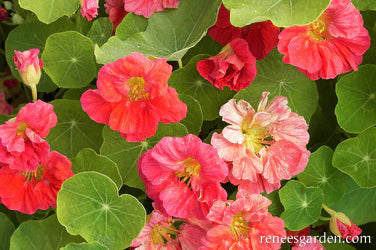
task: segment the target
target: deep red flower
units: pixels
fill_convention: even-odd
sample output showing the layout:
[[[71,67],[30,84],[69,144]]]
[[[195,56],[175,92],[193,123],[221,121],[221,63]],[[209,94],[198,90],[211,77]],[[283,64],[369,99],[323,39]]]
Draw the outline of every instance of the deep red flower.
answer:
[[[114,31],[126,15],[127,13],[124,8],[124,0],[105,0],[105,4],[104,5],[106,9],[106,13],[109,14],[109,18],[113,25]]]
[[[5,86],[9,89],[15,88],[19,83],[18,82],[16,79],[7,79],[5,80],[4,81],[4,86]]]
[[[33,171],[23,171],[15,170],[5,167],[0,168],[0,200],[9,210],[16,210],[22,213],[33,214],[37,209],[45,210],[51,207],[56,207],[56,200],[57,194],[60,189],[63,182],[70,177],[74,175],[71,170],[71,163],[68,158],[54,151],[48,154],[46,158],[35,165],[36,169]]]
[[[0,21],[5,21],[8,17],[8,15],[7,10],[1,7],[0,8]]]
[[[0,114],[11,114],[14,108],[9,104],[7,102],[5,98],[4,92],[0,90]]]
[[[21,108],[16,118],[10,120],[0,126],[0,163],[12,169],[24,171],[34,171],[37,167],[37,163],[44,159],[47,155],[49,151],[49,146],[47,142],[42,139],[48,135],[50,129],[56,125],[57,121],[57,117],[53,110],[53,106],[42,101],[38,100],[37,102],[27,104],[25,107]]]
[[[146,18],[149,18],[153,13],[157,12],[162,11],[166,8],[177,8],[180,0],[124,0],[124,9],[128,12],[133,12],[138,15],[142,15]]]
[[[167,83],[172,71],[172,67],[167,63],[166,59],[159,59],[151,60],[139,53],[135,52],[124,58],[119,59],[102,67],[98,73],[97,90],[88,90],[82,95],[81,100],[82,106],[84,110],[88,114],[90,118],[99,123],[103,123],[109,125],[111,129],[118,131],[125,137],[127,141],[141,141],[154,135],[157,129],[159,122],[165,123],[178,122],[186,116],[187,107],[178,97],[178,95],[174,88],[168,87]]]
[[[222,90],[226,86],[233,90],[238,91],[247,87],[251,84],[257,73],[256,63],[256,59],[249,50],[247,42],[243,39],[237,37],[224,47],[218,55],[202,60],[197,63],[196,67],[201,76],[208,80],[214,86]]]
[[[230,20],[230,13],[222,4],[218,14],[218,18],[216,24],[208,30],[208,34],[215,40],[223,46],[229,43],[236,38],[242,38],[246,40],[249,46],[251,53],[259,60],[267,56],[272,49],[277,46],[278,42],[278,35],[281,29],[273,25],[271,21],[267,21],[255,23],[241,28],[231,25]]]
[[[357,70],[358,65],[362,62],[362,56],[370,46],[370,38],[368,32],[363,26],[363,20],[361,14],[353,5],[350,0],[332,0],[327,10],[315,21],[309,25],[303,26],[295,26],[284,29],[279,36],[278,50],[284,55],[283,62],[294,65],[310,79],[315,80],[320,78],[327,79],[331,79],[342,73],[348,72],[352,70]]]

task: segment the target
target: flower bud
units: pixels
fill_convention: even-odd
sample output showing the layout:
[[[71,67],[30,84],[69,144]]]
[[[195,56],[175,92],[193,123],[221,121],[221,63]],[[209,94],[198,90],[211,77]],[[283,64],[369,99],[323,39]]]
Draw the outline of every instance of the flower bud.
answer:
[[[22,52],[15,50],[14,63],[17,68],[24,83],[28,86],[36,85],[39,83],[41,76],[41,71],[43,64],[42,60],[38,59],[39,49],[34,48],[34,49],[27,50]]]
[[[332,232],[334,234],[343,238],[351,238],[359,235],[362,231],[363,230],[356,225],[344,214],[340,212],[336,212],[331,218],[330,223],[329,225]]]

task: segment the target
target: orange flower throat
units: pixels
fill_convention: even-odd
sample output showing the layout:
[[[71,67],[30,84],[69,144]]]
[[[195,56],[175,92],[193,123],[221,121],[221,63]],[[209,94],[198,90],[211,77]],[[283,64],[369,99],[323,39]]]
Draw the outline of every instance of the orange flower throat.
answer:
[[[141,99],[147,99],[149,98],[149,94],[146,90],[147,83],[146,82],[143,77],[131,77],[131,78],[127,80],[126,85],[129,86],[128,98],[132,101],[137,101]]]

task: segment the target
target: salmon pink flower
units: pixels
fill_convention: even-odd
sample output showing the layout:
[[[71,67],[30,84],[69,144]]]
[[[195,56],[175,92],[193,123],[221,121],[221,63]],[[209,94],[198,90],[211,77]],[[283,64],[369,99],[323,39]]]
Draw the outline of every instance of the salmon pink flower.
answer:
[[[165,137],[150,150],[143,154],[139,160],[138,165],[138,171],[146,187],[146,192],[149,197],[154,200],[155,206],[164,210],[167,215],[183,218],[195,217],[205,219],[205,216],[215,200],[224,200],[228,197],[226,191],[221,187],[220,182],[225,179],[228,173],[228,168],[225,162],[219,158],[216,150],[211,146],[203,142],[196,136],[190,134],[182,138],[178,137]]]
[[[277,97],[267,106],[269,92],[264,92],[256,112],[249,103],[241,100],[237,103],[234,98],[221,107],[220,114],[224,121],[231,124],[223,129],[222,134],[214,133],[211,142],[218,151],[219,156],[226,161],[232,162],[232,168],[228,178],[234,185],[238,185],[242,192],[239,193],[257,193],[265,191],[270,192],[280,187],[280,181],[284,179],[290,179],[292,176],[302,172],[308,162],[309,152],[305,147],[309,140],[308,127],[304,118],[291,111],[287,104],[287,98],[283,97]]]
[[[247,87],[251,84],[257,73],[256,63],[256,59],[249,50],[247,42],[240,38],[238,38],[233,40],[223,48],[218,55],[202,60],[197,63],[196,67],[201,76],[210,82],[216,88],[222,89],[226,86],[233,90],[238,91]]]
[[[97,9],[99,8],[98,1],[99,0],[80,0],[81,9],[80,10],[82,17],[86,17],[88,21],[90,21],[94,18],[98,16],[98,12]]]
[[[353,5],[350,0],[332,0],[328,8],[317,20],[310,24],[305,26],[295,26],[284,29],[279,36],[278,50],[284,55],[283,62],[294,65],[310,79],[315,80],[320,78],[327,79],[335,78],[337,75],[358,69],[358,65],[362,62],[362,56],[370,46],[370,38],[368,32],[363,26],[363,20],[361,14]]]
[[[0,168],[0,200],[9,210],[16,210],[22,213],[29,214],[35,213],[37,209],[45,210],[51,207],[56,207],[56,200],[57,194],[60,189],[63,182],[73,175],[71,168],[71,162],[64,156],[54,151],[48,154],[43,160],[35,164],[35,171],[24,171],[14,170],[7,167]]]
[[[113,23],[114,31],[116,28],[121,22],[126,15],[127,13],[124,9],[124,0],[105,0],[105,4],[104,5],[106,9],[107,14],[109,14],[109,17],[110,21]]]
[[[0,114],[11,114],[14,108],[9,104],[7,102],[5,98],[4,92],[0,90]]]
[[[284,224],[283,220],[277,217],[273,217],[268,211],[268,206],[272,203],[266,198],[258,194],[256,195],[250,195],[239,198],[234,201],[216,201],[211,208],[207,218],[216,225],[208,231],[206,237],[202,239],[204,247],[200,248],[206,250],[213,249],[231,249],[235,250],[252,249],[280,249],[281,243],[275,242],[269,244],[261,239],[264,237],[284,237],[286,234],[284,228]]]
[[[90,118],[99,123],[103,123],[109,125],[112,130],[119,131],[126,140],[134,142],[143,140],[154,135],[157,129],[159,122],[165,123],[178,122],[186,116],[187,107],[178,97],[178,95],[174,88],[168,87],[167,83],[172,71],[172,67],[167,63],[166,59],[158,59],[152,60],[145,57],[141,54],[135,52],[124,58],[119,59],[102,67],[98,73],[97,90],[88,90],[82,95],[81,100],[83,110],[88,114]]]
[[[231,25],[230,20],[230,13],[222,4],[218,14],[218,18],[216,24],[208,30],[208,33],[212,38],[223,46],[229,43],[234,39],[238,38],[242,38],[249,44],[249,49],[258,61],[267,56],[272,49],[277,46],[278,42],[278,35],[280,31],[279,27],[274,26],[271,21],[267,21],[255,23],[241,28]]]
[[[180,220],[176,221],[171,217],[167,217],[157,210],[155,210],[151,213],[147,223],[137,238],[133,241],[131,245],[134,249],[167,250],[189,250],[198,249],[201,245],[200,238],[207,232],[199,227]],[[174,223],[178,221],[178,225]]]
[[[180,0],[124,0],[124,9],[128,12],[133,12],[137,15],[142,15],[146,18],[149,18],[153,13],[157,12],[162,11],[166,8],[177,8],[179,4]]]
[[[25,107],[21,108],[16,118],[11,119],[4,124],[0,125],[0,163],[14,170],[27,171],[35,171],[37,168],[37,164],[47,156],[50,148],[47,142],[42,139],[48,135],[50,128],[54,127],[57,122],[57,118],[53,110],[53,106],[38,100],[37,102],[27,104]]]

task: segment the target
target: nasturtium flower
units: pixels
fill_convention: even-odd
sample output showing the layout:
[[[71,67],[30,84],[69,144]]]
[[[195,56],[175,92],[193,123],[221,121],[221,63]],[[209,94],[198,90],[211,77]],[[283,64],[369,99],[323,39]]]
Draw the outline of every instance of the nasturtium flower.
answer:
[[[265,240],[266,237],[277,237],[281,238],[286,236],[283,220],[277,217],[273,217],[268,211],[268,206],[272,203],[268,199],[258,194],[238,198],[234,201],[216,201],[211,208],[207,218],[216,224],[207,232],[206,237],[202,239],[203,247],[199,249],[205,250],[230,249],[236,250],[251,249],[279,249],[281,246],[281,241],[269,242],[268,244]],[[262,237],[265,237],[263,241]]]
[[[105,4],[104,5],[106,9],[106,11],[109,16],[109,18],[113,25],[113,28],[116,29],[126,15],[127,13],[124,8],[124,0],[105,0]]]
[[[51,207],[56,207],[56,200],[57,194],[60,189],[63,182],[70,177],[74,175],[71,170],[71,163],[68,158],[54,151],[49,153],[48,152],[44,159],[36,163],[33,171],[23,171],[11,169],[7,167],[0,167],[0,203],[4,204],[9,210],[16,210],[22,213],[28,214],[32,214],[36,212],[36,210],[45,210]]]
[[[237,37],[228,44],[220,51],[218,55],[202,60],[197,63],[196,67],[201,76],[210,82],[215,87],[221,89],[227,87],[233,90],[238,91],[247,87],[251,84],[257,73],[256,63],[256,59],[249,50],[247,42],[243,39]]]
[[[363,20],[360,13],[349,0],[332,0],[328,8],[317,20],[310,24],[305,26],[295,26],[286,28],[279,34],[278,51],[284,55],[283,60],[284,62],[295,66],[309,78],[315,80],[320,78],[327,79],[335,78],[337,75],[358,69],[358,65],[362,62],[362,56],[370,46],[370,38],[367,30],[363,26]]]
[[[157,12],[162,11],[166,8],[177,8],[179,5],[180,0],[124,0],[124,9],[128,12],[132,12],[136,14],[137,15],[141,15],[145,17],[145,18],[149,18],[153,13]]]
[[[21,52],[21,51],[14,50],[14,63],[23,81],[27,86],[36,85],[39,83],[41,76],[41,72],[43,65],[43,61],[38,58],[39,53],[39,49],[35,48],[32,49]]]
[[[254,56],[255,56],[257,60],[260,60],[268,55],[271,50],[277,46],[278,42],[278,35],[281,29],[273,25],[271,21],[267,21],[255,23],[244,27],[236,27],[230,24],[230,12],[222,5],[219,10],[218,17],[216,24],[208,30],[208,33],[212,38],[223,46],[229,43],[233,40],[237,38],[242,38],[248,43],[249,49]]]
[[[214,133],[211,140],[212,145],[218,150],[218,154],[227,162],[232,162],[232,167],[230,167],[229,180],[235,185],[239,185],[240,193],[260,193],[264,191],[270,192],[280,187],[280,181],[284,179],[289,179],[293,176],[303,171],[307,163],[310,153],[305,147],[309,140],[308,126],[303,117],[291,111],[287,104],[287,98],[283,97],[275,97],[271,103],[267,105],[269,92],[264,92],[256,112],[250,104],[243,100],[237,102],[233,99],[229,101],[221,107],[220,114],[225,122],[231,124],[223,129],[222,134]]]
[[[200,227],[185,222],[180,219],[176,220],[171,217],[166,216],[157,210],[154,210],[148,217],[148,221],[137,238],[133,240],[131,245],[134,249],[163,250],[177,250],[182,249],[189,250],[198,249],[201,245],[201,237],[207,232]]]
[[[4,92],[0,90],[0,114],[11,114],[14,108],[9,104],[8,103],[5,98]]]
[[[211,145],[204,143],[195,135],[190,134],[182,138],[180,137],[165,137],[151,149],[142,155],[138,162],[138,171],[145,185],[147,195],[154,200],[154,206],[158,208],[170,216],[185,218],[195,217],[201,219],[205,219],[205,216],[215,200],[226,200],[227,194],[225,190],[221,187],[220,182],[224,180],[228,173],[228,168],[225,162],[218,156],[217,152]]]
[[[107,64],[99,70],[97,83],[98,89],[94,90],[88,90],[82,95],[81,100],[83,110],[88,114],[90,118],[99,123],[103,123],[109,125],[112,130],[119,131],[126,140],[132,142],[143,140],[154,135],[157,129],[159,122],[165,123],[178,122],[186,116],[187,106],[178,98],[178,94],[174,88],[169,87],[167,83],[172,71],[172,66],[167,63],[166,59],[149,59],[139,53],[135,52],[124,58],[119,59],[114,62]]]
[[[21,108],[16,117],[8,121],[4,124],[0,125],[0,164],[15,170],[26,171],[35,171],[37,168],[37,164],[47,156],[50,149],[49,144],[43,139],[47,136],[51,128],[55,126],[57,122],[57,118],[52,105],[39,100],[37,102],[28,104]]]
[[[98,0],[80,0],[81,9],[80,10],[82,17],[86,17],[88,21],[90,21],[94,18],[98,16],[98,10],[99,6],[98,4]]]

